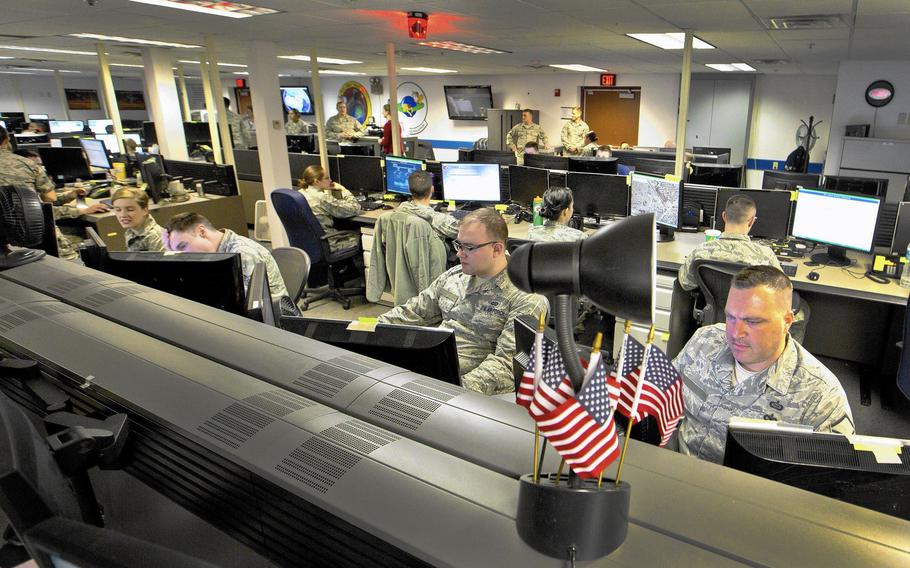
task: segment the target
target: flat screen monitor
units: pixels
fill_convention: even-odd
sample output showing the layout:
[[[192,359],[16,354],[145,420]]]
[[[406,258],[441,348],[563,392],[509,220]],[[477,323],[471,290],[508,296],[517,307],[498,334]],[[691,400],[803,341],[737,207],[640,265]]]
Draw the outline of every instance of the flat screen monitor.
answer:
[[[740,165],[716,164],[706,164],[692,163],[692,171],[688,174],[687,183],[692,183],[734,188],[742,187],[744,167]]]
[[[338,347],[445,382],[460,386],[460,373],[454,331],[443,328],[381,324],[377,325],[375,332],[351,331],[347,329],[351,321],[282,316],[280,327],[284,330]]]
[[[731,148],[721,147],[699,147],[695,146],[692,149],[693,154],[698,155],[707,155],[720,156],[724,154],[730,155],[732,151]]]
[[[310,115],[314,114],[314,110],[308,86],[300,86],[298,87],[281,87],[280,92],[285,111],[288,112],[293,109],[297,110],[301,114],[306,115]]]
[[[728,429],[724,460],[725,466],[778,482],[900,518],[910,520],[910,440],[896,440],[901,447],[897,463],[879,463],[874,452],[857,450],[848,438],[840,434],[805,431],[777,428],[770,429],[766,426],[731,423]]]
[[[142,125],[142,137],[143,143],[141,144],[145,147],[148,147],[154,144],[157,144],[157,134],[154,122],[150,121],[145,121]]]
[[[492,91],[491,86],[487,85],[481,86],[460,86],[444,85],[444,91],[449,119],[454,120],[486,120],[488,109],[493,108]]]
[[[108,152],[119,152],[119,146],[117,143],[117,139],[115,134],[99,134],[95,133],[95,140],[102,142]]]
[[[828,252],[811,256],[814,262],[847,267],[851,262],[846,257],[846,250],[850,249],[867,253],[872,249],[876,223],[881,203],[881,198],[813,189],[800,189],[793,218],[792,236],[828,245]]]
[[[443,162],[442,167],[443,189],[445,199],[460,202],[496,203],[501,200],[500,189],[501,185],[500,166],[496,164],[476,163],[461,163],[457,162],[449,163]]]
[[[385,188],[387,192],[403,195],[410,195],[408,183],[408,177],[415,171],[422,170],[424,167],[423,161],[386,155],[385,160]]]
[[[644,158],[636,158],[634,161],[635,171],[644,173],[648,173],[662,176],[667,175],[671,175],[675,173],[675,162],[671,160]]]
[[[78,179],[88,180],[92,176],[83,149],[79,147],[41,147],[37,149],[48,175],[54,182],[59,184],[72,182]]]
[[[822,188],[842,192],[848,192],[874,196],[885,197],[887,192],[888,182],[888,178],[869,178],[838,176],[825,176]]]
[[[514,153],[510,151],[484,150],[474,150],[473,155],[473,161],[483,163],[494,163],[502,165],[510,165],[517,164],[517,159]]]
[[[212,145],[211,136],[208,123],[202,122],[184,122],[183,124],[186,144],[193,144]]]
[[[266,265],[260,261],[254,266],[246,296],[246,317],[273,327],[279,327],[281,313],[279,300],[275,300],[271,296]]]
[[[714,217],[714,229],[724,230],[725,226],[721,213],[725,210],[727,202],[733,195],[744,195],[752,199],[756,204],[756,220],[750,233],[754,237],[774,239],[785,239],[789,234],[791,203],[791,192],[780,190],[739,189],[724,188],[718,188]],[[687,189],[690,184],[686,184]]]
[[[155,203],[157,203],[166,196],[168,182],[160,161],[155,159],[150,159],[140,162],[139,167],[142,179],[145,184],[145,190],[151,200]]]
[[[106,267],[109,273],[146,286],[236,314],[245,315],[246,305],[240,255],[236,253],[184,253],[162,252],[110,252]]]
[[[286,139],[288,151],[298,153],[303,152],[308,153],[312,153],[316,152],[317,134],[299,134],[297,135],[286,135]]]
[[[664,178],[643,174],[636,171],[631,174],[630,199],[630,215],[634,216],[642,214],[653,213],[657,224],[661,231],[662,241],[672,239],[673,230],[679,227],[680,219],[681,191],[681,182],[668,180]]]
[[[560,170],[567,170],[569,165],[569,159],[565,157],[545,154],[536,154],[524,153],[523,160],[524,165],[530,167]]]
[[[100,140],[82,138],[80,142],[88,160],[90,166],[105,169],[111,169],[111,165],[104,142]]]
[[[781,189],[793,191],[799,187],[818,188],[820,184],[820,176],[816,174],[793,172],[777,170],[766,170],[763,172],[762,185],[762,189]]]
[[[604,174],[617,174],[618,158],[599,158],[593,157],[589,158],[581,157],[574,157],[568,159],[568,171]]]
[[[910,243],[910,202],[901,202],[898,207],[897,220],[896,218],[894,233],[891,246],[891,255],[904,256]]]
[[[624,216],[628,214],[629,202],[629,188],[626,177],[617,175],[576,172],[568,172],[567,177],[567,185],[573,191],[574,209],[577,213],[587,217],[600,216]]]
[[[45,114],[29,114],[28,117],[29,120],[47,120],[49,119],[49,115]]]
[[[113,131],[108,132],[107,128],[109,127],[113,129],[113,120],[109,119],[89,119],[88,122],[89,127],[92,132],[99,134],[112,133]]]
[[[511,165],[509,169],[510,200],[523,206],[530,208],[535,197],[542,196],[549,186],[549,175],[546,169],[523,166]]]
[[[366,156],[345,156],[338,156],[339,172],[339,183],[353,192],[383,192],[383,179],[381,161],[380,157]]]
[[[84,128],[84,123],[80,120],[50,120],[49,123],[50,133],[55,134],[81,132]]]
[[[79,249],[80,258],[87,267],[107,273],[107,262],[109,255],[107,245],[93,227],[86,227],[86,239],[83,244]]]

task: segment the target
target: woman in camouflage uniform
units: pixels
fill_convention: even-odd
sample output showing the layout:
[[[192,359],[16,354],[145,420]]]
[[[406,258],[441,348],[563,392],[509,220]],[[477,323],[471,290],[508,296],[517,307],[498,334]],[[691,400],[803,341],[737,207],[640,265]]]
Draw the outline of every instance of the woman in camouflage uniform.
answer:
[[[573,198],[571,190],[567,188],[550,188],[543,194],[543,201],[539,212],[544,221],[544,225],[536,225],[529,228],[528,239],[532,241],[575,241],[585,238],[585,234],[579,230],[566,225],[573,214]]]
[[[145,192],[135,188],[124,187],[115,191],[112,197],[113,210],[119,223],[125,230],[124,234],[128,250],[133,252],[142,251],[165,251],[161,236],[161,228],[149,213],[149,198]]]

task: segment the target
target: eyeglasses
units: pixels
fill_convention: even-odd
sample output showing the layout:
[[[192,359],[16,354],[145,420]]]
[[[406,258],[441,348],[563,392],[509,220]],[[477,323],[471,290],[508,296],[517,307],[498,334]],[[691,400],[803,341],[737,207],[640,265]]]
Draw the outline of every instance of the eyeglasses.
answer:
[[[480,244],[471,244],[463,243],[457,240],[453,240],[453,245],[456,252],[461,252],[470,253],[485,246],[493,244],[498,241],[490,241]]]

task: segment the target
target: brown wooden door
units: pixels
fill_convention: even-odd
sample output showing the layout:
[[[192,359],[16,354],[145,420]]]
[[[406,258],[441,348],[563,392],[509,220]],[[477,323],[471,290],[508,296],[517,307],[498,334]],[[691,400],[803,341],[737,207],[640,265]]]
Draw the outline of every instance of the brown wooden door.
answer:
[[[610,89],[582,87],[582,95],[583,119],[597,135],[599,144],[619,145],[623,143],[627,143],[633,146],[638,144],[639,117],[641,93],[639,87],[615,88]]]

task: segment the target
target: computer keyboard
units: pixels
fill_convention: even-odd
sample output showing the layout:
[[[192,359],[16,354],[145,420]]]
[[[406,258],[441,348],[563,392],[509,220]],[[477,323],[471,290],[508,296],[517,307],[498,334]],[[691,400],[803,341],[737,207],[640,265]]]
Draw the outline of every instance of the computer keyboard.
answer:
[[[381,202],[369,201],[363,201],[365,202],[360,202],[360,206],[362,210],[367,211],[371,211],[379,209],[383,207],[383,205]]]
[[[795,276],[797,269],[796,263],[781,263],[781,267],[783,272],[789,277]]]

